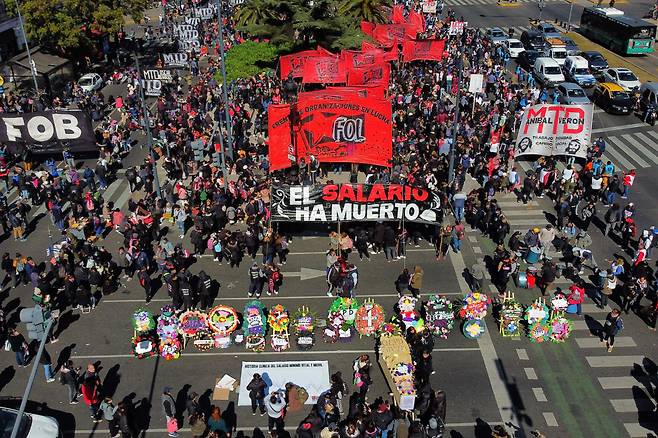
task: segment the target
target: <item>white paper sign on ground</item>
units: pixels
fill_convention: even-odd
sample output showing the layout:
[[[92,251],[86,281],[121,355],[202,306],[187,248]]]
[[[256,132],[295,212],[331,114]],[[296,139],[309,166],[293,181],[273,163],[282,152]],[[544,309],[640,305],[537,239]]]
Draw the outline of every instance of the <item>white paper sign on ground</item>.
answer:
[[[309,397],[305,404],[315,404],[321,393],[330,388],[328,361],[274,361],[272,362],[242,362],[238,406],[250,406],[249,392],[246,388],[252,379],[254,373],[259,373],[267,385],[266,394],[281,389],[285,388],[286,383],[291,382],[305,389],[308,393]]]

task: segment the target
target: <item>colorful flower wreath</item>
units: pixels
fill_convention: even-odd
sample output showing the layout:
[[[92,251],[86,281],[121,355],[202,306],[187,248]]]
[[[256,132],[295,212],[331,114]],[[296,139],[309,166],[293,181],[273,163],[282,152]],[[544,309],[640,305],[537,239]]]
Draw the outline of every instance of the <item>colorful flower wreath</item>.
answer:
[[[462,303],[462,307],[459,312],[460,317],[467,320],[474,319],[482,319],[486,316],[488,308],[491,303],[490,298],[485,294],[478,292],[472,292],[465,295]]]
[[[329,313],[336,312],[340,312],[344,318],[344,322],[349,325],[354,325],[355,321],[356,313],[359,307],[358,303],[356,299],[342,297],[338,297],[334,299],[329,309]]]
[[[379,334],[379,335],[384,337],[395,336],[399,336],[401,333],[400,326],[397,324],[393,322],[387,322],[389,323],[385,323],[380,327]]]
[[[158,354],[157,340],[155,336],[149,333],[144,333],[140,334],[132,338],[133,344],[133,353],[138,359],[142,359],[148,357]]]
[[[376,333],[385,321],[384,311],[381,305],[378,304],[371,300],[366,300],[359,308],[356,312],[355,323],[356,329],[359,334],[365,336],[370,336]]]
[[[161,338],[160,343],[160,354],[166,361],[177,359],[180,357],[181,349],[181,344],[179,338]]]
[[[200,311],[194,310],[190,310],[183,313],[179,316],[179,329],[181,333],[187,336],[194,336],[200,331],[204,331],[208,329],[207,318],[208,318],[206,314]]]
[[[344,316],[341,312],[337,311],[330,311],[327,320],[327,325],[323,331],[323,335],[325,342],[334,343],[337,341],[340,335],[340,331],[344,325],[347,329],[349,326],[345,322]]]
[[[246,303],[243,312],[243,331],[247,337],[250,335],[265,336],[266,330],[266,320],[263,303],[258,300],[253,300]]]
[[[270,343],[274,351],[278,352],[286,350],[290,347],[289,336],[288,332],[276,332],[271,335]]]
[[[550,315],[549,310],[543,299],[539,298],[527,307],[525,314],[525,319],[528,323],[528,326],[534,326],[537,322],[546,323]]]
[[[269,326],[273,332],[283,333],[284,332],[288,332],[290,322],[289,313],[287,309],[281,304],[278,304],[269,309],[267,320]]]
[[[470,319],[465,321],[462,328],[462,331],[465,337],[469,339],[476,339],[482,336],[486,329],[486,322],[482,319]]]
[[[314,331],[315,321],[316,318],[314,313],[310,311],[309,307],[303,306],[297,310],[293,316],[293,324],[295,331],[297,335],[308,333],[312,333]]]
[[[454,327],[454,323],[455,317],[452,303],[447,297],[440,295],[434,295],[424,304],[425,316],[425,326],[435,335],[447,339],[449,333]]]
[[[570,320],[565,317],[563,312],[553,312],[549,323],[551,328],[550,340],[555,343],[561,343],[565,341],[571,334],[573,329],[573,324]]]
[[[551,331],[551,326],[549,322],[545,320],[537,320],[536,322],[529,326],[528,332],[528,336],[533,343],[542,343],[550,339]]]
[[[402,395],[412,395],[416,393],[413,374],[414,374],[414,368],[412,364],[408,363],[397,363],[391,371],[391,376],[398,392]]]
[[[171,306],[166,306],[162,308],[162,312],[158,319],[156,331],[160,339],[167,338],[175,338],[178,336],[179,326],[179,321],[174,312],[170,311],[166,308]]]
[[[227,335],[233,332],[237,328],[239,320],[236,310],[232,307],[221,305],[217,305],[210,310],[207,317],[207,325],[213,332]]]
[[[556,293],[554,297],[551,301],[551,305],[553,309],[553,310],[560,311],[566,311],[567,307],[568,307],[568,303],[567,299],[564,294],[560,293]]]
[[[145,309],[140,308],[136,310],[133,314],[132,321],[132,326],[135,332],[138,333],[150,332],[156,327],[156,323],[151,312]]]
[[[507,299],[503,302],[500,314],[500,323],[503,329],[503,335],[515,335],[520,333],[520,324],[523,314],[523,307],[515,299]]]

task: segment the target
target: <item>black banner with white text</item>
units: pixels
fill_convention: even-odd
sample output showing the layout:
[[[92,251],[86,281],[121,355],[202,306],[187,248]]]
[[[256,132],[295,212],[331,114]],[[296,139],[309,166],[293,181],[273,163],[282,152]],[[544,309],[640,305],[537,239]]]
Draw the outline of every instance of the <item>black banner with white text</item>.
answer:
[[[271,218],[275,221],[304,222],[375,221],[400,221],[436,223],[440,216],[438,212],[441,207],[441,198],[439,194],[424,188],[391,184],[329,184],[310,186],[274,186],[271,195]]]
[[[0,114],[0,142],[10,144],[51,144],[56,143],[67,144],[73,147],[95,147],[95,139],[90,117],[85,112],[77,110],[75,111],[59,111],[37,112],[17,114]]]

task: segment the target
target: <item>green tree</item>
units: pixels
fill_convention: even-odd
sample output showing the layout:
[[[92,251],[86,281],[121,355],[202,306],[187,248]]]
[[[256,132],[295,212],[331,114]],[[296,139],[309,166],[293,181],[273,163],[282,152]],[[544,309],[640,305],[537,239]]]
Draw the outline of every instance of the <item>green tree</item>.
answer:
[[[273,44],[262,42],[247,41],[231,48],[226,54],[226,67],[227,81],[232,81],[239,78],[249,78],[272,68],[278,56],[278,50]],[[216,81],[221,82],[221,71],[218,71],[215,76]]]
[[[390,6],[390,1],[386,0],[343,0],[339,8],[340,13],[348,15],[360,21],[363,20],[375,23],[384,23],[388,22],[388,6]]]
[[[252,0],[244,3],[236,13],[236,20],[239,25],[255,25],[267,22],[275,19],[275,8],[271,0]]]
[[[115,33],[123,26],[126,16],[130,16],[136,21],[141,20],[149,0],[19,0],[25,26],[25,30],[29,39],[41,45],[59,50],[70,54],[89,47],[94,34]],[[7,5],[14,8],[13,1]]]

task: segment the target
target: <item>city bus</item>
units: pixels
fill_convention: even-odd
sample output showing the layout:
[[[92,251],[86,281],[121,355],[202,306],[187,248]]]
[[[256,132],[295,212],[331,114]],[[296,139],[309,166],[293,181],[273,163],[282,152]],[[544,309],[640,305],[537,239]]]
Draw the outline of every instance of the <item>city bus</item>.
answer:
[[[620,54],[625,55],[653,53],[656,35],[656,25],[643,20],[626,16],[622,12],[612,8],[600,8],[588,7],[583,10],[580,23],[580,33],[592,40]]]

